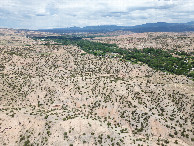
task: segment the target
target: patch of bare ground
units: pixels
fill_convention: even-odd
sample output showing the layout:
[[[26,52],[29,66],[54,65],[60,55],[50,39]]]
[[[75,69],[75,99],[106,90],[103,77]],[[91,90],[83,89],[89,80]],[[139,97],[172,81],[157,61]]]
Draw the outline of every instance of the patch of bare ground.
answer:
[[[100,42],[113,44],[117,44],[119,47],[128,49],[133,48],[141,49],[146,48],[158,48],[166,50],[166,49],[170,50],[183,51],[190,53],[190,52],[194,52],[194,33],[192,32],[179,33],[167,32],[150,32],[146,33],[136,33],[125,35],[114,36],[108,37],[96,37],[89,40]]]

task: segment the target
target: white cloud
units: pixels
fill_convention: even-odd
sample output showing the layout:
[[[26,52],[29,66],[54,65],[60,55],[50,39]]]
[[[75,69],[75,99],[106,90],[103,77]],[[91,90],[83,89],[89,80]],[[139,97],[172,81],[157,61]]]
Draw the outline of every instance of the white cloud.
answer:
[[[43,28],[62,27],[75,26],[98,25],[110,24],[123,25],[135,25],[150,22],[164,21],[169,22],[182,22],[193,21],[194,16],[193,9],[194,5],[193,0],[128,0],[65,0],[46,0],[42,1],[38,0],[0,0],[0,27],[28,28],[33,29]]]

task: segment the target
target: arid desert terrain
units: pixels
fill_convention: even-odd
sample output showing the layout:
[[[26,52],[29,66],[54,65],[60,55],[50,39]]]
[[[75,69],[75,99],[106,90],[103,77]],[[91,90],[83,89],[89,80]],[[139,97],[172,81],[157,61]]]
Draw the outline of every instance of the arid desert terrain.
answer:
[[[154,146],[158,145],[181,146],[190,146],[194,145],[193,129],[194,81],[183,75],[176,75],[152,69],[145,64],[134,64],[122,61],[118,58],[100,57],[86,53],[77,46],[69,45],[54,45],[53,41],[49,45],[45,45],[45,40],[34,40],[28,36],[37,36],[54,35],[48,33],[19,31],[12,29],[0,29],[0,145],[17,146],[23,145],[28,146],[60,146],[79,145],[88,146],[92,145],[107,146],[135,146],[144,145]],[[193,52],[194,48],[194,33],[183,34],[173,33],[145,33],[141,34],[131,34],[112,37],[95,38],[91,41],[97,41],[109,43],[115,43],[120,47],[127,48],[152,46],[169,49],[174,47],[178,50],[189,52]]]

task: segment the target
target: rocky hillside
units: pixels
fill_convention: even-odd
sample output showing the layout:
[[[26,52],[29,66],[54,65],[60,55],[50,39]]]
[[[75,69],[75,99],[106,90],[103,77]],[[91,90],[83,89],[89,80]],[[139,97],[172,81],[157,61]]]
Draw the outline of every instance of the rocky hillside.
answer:
[[[102,58],[87,54],[80,49],[74,46],[50,45],[45,45],[39,41],[32,40],[19,33],[6,34],[6,31],[1,31],[0,50],[0,145],[40,145],[38,146],[47,145],[113,145],[183,145],[185,146],[194,144],[193,129],[193,111],[194,89],[194,82],[188,79],[184,76],[180,76],[169,74],[154,70],[145,65],[131,64],[128,62],[123,62],[115,58]]]

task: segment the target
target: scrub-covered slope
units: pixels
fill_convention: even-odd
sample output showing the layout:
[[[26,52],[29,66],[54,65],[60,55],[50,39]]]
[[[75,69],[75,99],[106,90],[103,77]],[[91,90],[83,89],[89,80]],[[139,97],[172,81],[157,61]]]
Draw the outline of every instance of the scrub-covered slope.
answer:
[[[177,145],[193,145],[192,124],[193,114],[194,82],[183,76],[169,75],[152,69],[145,65],[131,64],[128,62],[123,62],[119,59],[111,58],[101,58],[87,54],[75,46],[41,45],[41,42],[35,41],[15,33],[7,35],[4,31],[1,43],[0,66],[0,145],[72,145],[139,145]],[[23,44],[17,42],[23,39]],[[13,40],[17,35],[17,41]]]

